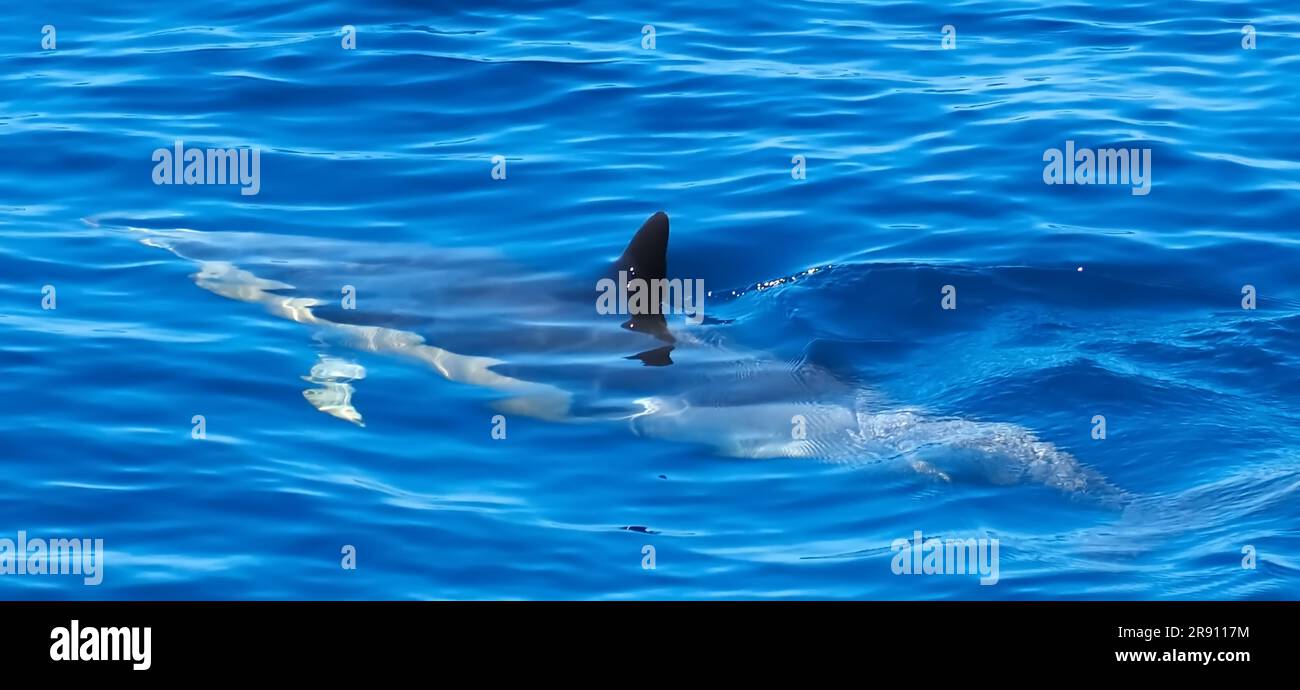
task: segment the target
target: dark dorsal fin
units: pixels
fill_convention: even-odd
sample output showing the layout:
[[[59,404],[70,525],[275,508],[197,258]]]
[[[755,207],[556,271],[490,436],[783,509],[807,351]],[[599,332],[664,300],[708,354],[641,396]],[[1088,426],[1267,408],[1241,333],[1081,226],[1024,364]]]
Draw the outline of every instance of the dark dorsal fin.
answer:
[[[647,280],[666,278],[666,254],[669,236],[669,219],[665,212],[659,211],[646,220],[634,236],[617,263],[616,270],[627,270],[629,279],[640,278]]]
[[[666,279],[666,254],[669,237],[669,218],[665,212],[659,211],[646,220],[634,236],[614,267],[614,273],[626,272],[624,277],[629,281],[639,278],[646,281]],[[627,329],[648,334],[668,343],[674,343],[675,339],[667,327],[666,321],[661,313],[635,314],[622,326]],[[618,288],[625,291],[628,285],[624,284]],[[672,361],[665,356],[666,364]]]

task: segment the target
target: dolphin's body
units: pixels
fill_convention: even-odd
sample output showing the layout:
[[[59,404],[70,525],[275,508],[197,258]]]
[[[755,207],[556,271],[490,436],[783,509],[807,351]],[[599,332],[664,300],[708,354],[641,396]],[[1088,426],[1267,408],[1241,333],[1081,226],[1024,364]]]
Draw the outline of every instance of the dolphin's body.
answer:
[[[672,329],[661,315],[633,314],[621,328],[595,312],[595,280],[578,283],[564,276],[530,273],[485,252],[433,252],[424,247],[260,234],[131,229],[144,244],[165,249],[197,264],[196,285],[224,297],[263,305],[271,314],[317,328],[321,335],[354,349],[417,360],[451,381],[497,390],[500,411],[554,421],[622,423],[638,435],[709,446],[722,455],[749,458],[813,458],[836,462],[904,467],[943,480],[976,476],[997,483],[1032,481],[1109,504],[1124,503],[1125,495],[1067,453],[1016,425],[934,417],[921,410],[895,405],[815,364],[789,365],[728,343],[724,326],[710,325]],[[304,392],[309,402],[325,413],[360,424],[362,415],[351,405],[352,383],[365,375],[361,366],[337,357],[323,357],[305,379],[319,386]],[[648,219],[613,268],[644,279],[665,278],[669,219],[661,212]],[[355,287],[356,310],[339,306],[346,285]]]

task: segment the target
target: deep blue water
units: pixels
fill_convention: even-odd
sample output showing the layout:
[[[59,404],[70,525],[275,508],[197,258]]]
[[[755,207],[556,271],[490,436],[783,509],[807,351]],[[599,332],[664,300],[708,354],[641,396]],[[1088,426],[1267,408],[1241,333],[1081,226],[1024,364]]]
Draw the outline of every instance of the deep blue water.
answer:
[[[573,3],[561,2],[175,3],[17,2],[0,28],[0,535],[104,538],[104,583],[90,588],[73,576],[0,575],[0,598],[451,598],[1294,599],[1300,597],[1300,143],[1300,19],[1293,2],[923,2]],[[870,461],[730,457],[702,439],[652,439],[625,423],[572,423],[509,412],[506,439],[489,435],[502,393],[446,379],[425,363],[341,343],[323,329],[202,288],[197,263],[141,242],[142,230],[200,230],[208,256],[287,285],[271,292],[338,301],[342,283],[357,287],[357,320],[420,334],[431,345],[502,360],[497,372],[589,393],[658,394],[719,371],[718,396],[771,393],[745,362],[830,372],[838,383],[937,418],[1012,424],[1059,449],[1124,493],[1119,504],[1037,483],[883,470]],[[510,310],[543,290],[524,283],[478,293],[475,278],[501,264],[585,291],[648,215],[663,208],[672,217],[669,274],[706,280],[714,316],[660,368],[624,358],[632,339],[592,351],[539,348],[540,316]],[[152,153],[178,140],[197,147],[259,147],[261,193],[244,197],[236,187],[154,185]],[[927,535],[1000,539],[1000,582],[982,587],[974,576],[897,576],[891,570],[891,541]],[[1066,144],[1151,149],[1151,193],[1134,196],[1127,185],[1045,185],[1043,153]],[[363,368],[350,399],[365,426],[319,411],[304,397],[314,365]],[[957,288],[957,310],[941,309],[942,286]],[[356,547],[356,570],[340,567],[342,545]],[[341,47],[343,25],[357,27],[355,51]],[[643,338],[607,320],[608,338]],[[55,26],[57,46],[42,50],[42,26]],[[473,296],[499,301],[502,314],[471,305]],[[207,439],[192,439],[193,415],[205,417]],[[1256,49],[1242,48],[1243,25],[1256,27]],[[956,27],[956,49],[943,49],[943,25]],[[1256,287],[1256,309],[1243,309],[1243,285]],[[45,285],[56,288],[56,309],[41,308]],[[506,180],[491,177],[496,155],[506,157]],[[643,545],[655,547],[656,568],[643,569]],[[795,155],[806,160],[806,180],[791,176]],[[1095,415],[1106,417],[1106,438],[1093,439]],[[643,48],[643,25],[655,26],[655,48]]]

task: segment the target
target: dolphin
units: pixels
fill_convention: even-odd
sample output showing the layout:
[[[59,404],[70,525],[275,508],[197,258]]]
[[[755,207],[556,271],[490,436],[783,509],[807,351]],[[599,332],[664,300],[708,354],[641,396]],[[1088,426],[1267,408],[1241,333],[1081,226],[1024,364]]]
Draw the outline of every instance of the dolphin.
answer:
[[[1109,506],[1123,507],[1130,497],[1076,458],[1018,425],[938,416],[893,401],[811,360],[789,364],[731,341],[724,321],[707,317],[671,327],[662,302],[626,315],[620,329],[594,309],[593,281],[524,269],[495,252],[480,250],[432,250],[424,246],[251,233],[122,228],[145,245],[162,249],[196,265],[193,283],[215,295],[261,306],[272,315],[311,327],[324,341],[356,350],[416,361],[449,381],[493,390],[497,410],[555,422],[621,424],[636,436],[705,447],[722,456],[753,459],[798,458],[896,468],[942,482],[971,479],[999,484],[1031,482]],[[354,383],[364,378],[364,367],[343,357],[323,354],[304,379],[314,384],[303,396],[321,412],[358,425],[365,422],[350,400]],[[605,275],[648,280],[666,280],[669,218],[662,210],[646,220]],[[351,287],[354,305],[345,303]]]

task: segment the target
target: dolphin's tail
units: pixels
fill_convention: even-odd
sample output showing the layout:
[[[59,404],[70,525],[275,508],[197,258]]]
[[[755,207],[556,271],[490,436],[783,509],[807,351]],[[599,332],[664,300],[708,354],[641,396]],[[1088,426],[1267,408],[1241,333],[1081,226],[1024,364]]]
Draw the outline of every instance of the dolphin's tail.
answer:
[[[1072,455],[1049,442],[1039,440],[1031,431],[1013,424],[980,422],[960,419],[930,418],[914,411],[903,410],[889,413],[857,413],[859,430],[865,447],[893,446],[898,456],[920,471],[945,477],[976,475],[998,484],[1035,483],[1051,487],[1069,495],[1120,510],[1131,501],[1131,496],[1111,483],[1099,472],[1083,465]]]

